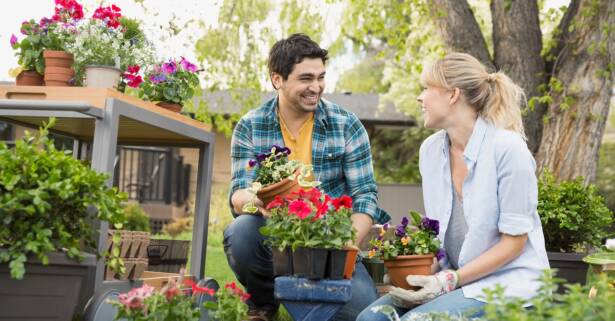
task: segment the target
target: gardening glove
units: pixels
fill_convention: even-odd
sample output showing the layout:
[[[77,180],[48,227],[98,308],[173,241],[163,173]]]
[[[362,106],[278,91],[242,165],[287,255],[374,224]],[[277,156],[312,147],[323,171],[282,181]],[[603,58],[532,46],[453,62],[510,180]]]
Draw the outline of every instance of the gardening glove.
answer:
[[[450,270],[445,270],[433,275],[428,276],[414,275],[408,275],[406,278],[407,283],[412,286],[418,286],[422,288],[416,291],[410,290],[405,290],[401,288],[394,287],[389,293],[395,306],[409,309],[418,304],[426,303],[436,297],[454,290],[457,286],[459,281],[459,277],[456,271]]]

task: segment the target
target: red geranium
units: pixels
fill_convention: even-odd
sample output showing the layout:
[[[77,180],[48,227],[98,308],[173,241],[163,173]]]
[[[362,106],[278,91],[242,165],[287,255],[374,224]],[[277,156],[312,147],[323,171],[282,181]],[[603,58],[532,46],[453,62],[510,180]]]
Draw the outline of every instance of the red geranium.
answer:
[[[83,9],[81,5],[75,0],[55,0],[55,13],[52,17],[52,20],[57,22],[58,21],[66,22],[71,19],[75,20],[79,20],[83,18]]]
[[[346,195],[341,196],[332,200],[332,203],[336,211],[340,209],[340,208],[344,208],[351,209],[352,207],[352,198]]]
[[[185,279],[184,284],[191,287],[192,288],[192,292],[197,294],[204,293],[214,297],[215,294],[215,290],[205,287],[201,287],[197,285],[194,281],[190,279]]]
[[[93,15],[93,18],[105,21],[107,25],[107,27],[114,28],[114,29],[120,26],[120,22],[119,20],[122,16],[120,8],[114,5],[107,7],[102,7],[97,8]]]

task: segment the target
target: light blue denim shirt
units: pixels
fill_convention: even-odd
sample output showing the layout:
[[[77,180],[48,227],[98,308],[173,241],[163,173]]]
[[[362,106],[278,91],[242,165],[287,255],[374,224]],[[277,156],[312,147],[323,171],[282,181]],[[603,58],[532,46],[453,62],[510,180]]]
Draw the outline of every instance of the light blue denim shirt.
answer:
[[[463,208],[468,230],[459,255],[459,266],[462,267],[493,247],[500,239],[502,233],[512,235],[528,234],[528,239],[521,255],[491,274],[462,287],[465,297],[483,301],[483,288],[493,288],[497,283],[505,287],[505,295],[529,299],[535,294],[540,284],[537,279],[549,265],[545,249],[543,232],[537,210],[537,179],[535,175],[535,162],[522,137],[514,132],[494,127],[479,116],[464,152],[463,157],[468,170],[468,174],[462,186]],[[450,165],[449,140],[447,133],[442,130],[427,138],[421,145],[419,166],[422,177],[422,184],[426,216],[440,221],[440,232],[438,237],[443,244],[452,209],[452,185]],[[441,268],[450,268],[446,258],[440,261]]]

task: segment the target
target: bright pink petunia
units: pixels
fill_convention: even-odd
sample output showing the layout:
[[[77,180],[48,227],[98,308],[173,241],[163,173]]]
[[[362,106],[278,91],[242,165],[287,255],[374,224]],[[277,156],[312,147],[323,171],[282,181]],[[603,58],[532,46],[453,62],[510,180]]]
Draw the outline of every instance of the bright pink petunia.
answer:
[[[350,209],[352,208],[352,198],[346,195],[343,195],[342,197],[336,198],[332,200],[332,203],[336,211],[340,209],[342,207]]]
[[[18,39],[13,33],[10,39],[10,45],[14,48],[18,41]]]
[[[177,66],[175,62],[174,61],[170,61],[167,63],[163,63],[162,66],[162,71],[165,73],[170,74],[174,74],[177,70]]]
[[[197,66],[193,64],[186,59],[182,56],[180,62],[180,64],[185,71],[194,72],[198,71],[197,70]]]
[[[289,214],[293,214],[300,218],[300,219],[304,219],[308,216],[309,216],[311,212],[311,208],[310,207],[306,202],[301,199],[297,199],[297,200],[292,201],[289,206]]]
[[[328,211],[330,205],[331,199],[331,198],[329,195],[325,194],[325,198],[324,201],[317,206],[317,210],[316,217],[314,218],[318,219],[325,215]]]

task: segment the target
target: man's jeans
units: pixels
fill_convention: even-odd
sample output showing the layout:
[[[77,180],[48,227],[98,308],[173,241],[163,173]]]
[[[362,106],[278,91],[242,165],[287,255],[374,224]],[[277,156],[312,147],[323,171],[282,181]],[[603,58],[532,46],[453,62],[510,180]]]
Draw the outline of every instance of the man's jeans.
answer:
[[[265,224],[265,220],[262,216],[252,215],[239,215],[224,232],[224,247],[228,262],[240,283],[245,286],[247,292],[251,294],[250,306],[261,309],[277,309],[279,303],[274,300],[274,282],[271,249],[264,244],[265,237],[259,233],[258,229]],[[371,303],[377,299],[377,293],[373,282],[363,264],[358,263],[352,279],[352,299],[336,315],[333,320],[340,321],[354,321],[359,313]]]

